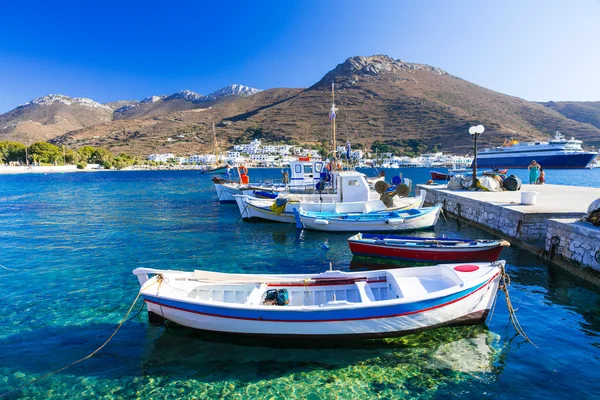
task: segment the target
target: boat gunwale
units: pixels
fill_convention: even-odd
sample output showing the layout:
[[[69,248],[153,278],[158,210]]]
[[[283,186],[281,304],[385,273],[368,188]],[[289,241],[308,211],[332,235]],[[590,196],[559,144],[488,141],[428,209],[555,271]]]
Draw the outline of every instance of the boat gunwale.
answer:
[[[501,271],[497,271],[492,277],[477,285],[476,289],[470,291],[463,296],[438,305],[434,305],[430,307],[408,311],[400,313],[348,318],[329,319],[321,320],[283,320],[264,318],[260,316],[256,318],[226,315],[214,313],[210,313],[163,304],[157,301],[144,297],[144,301],[150,302],[162,307],[165,307],[191,313],[205,315],[220,318],[244,320],[260,322],[299,323],[317,323],[348,322],[366,320],[373,320],[391,318],[417,314],[445,307],[465,299],[483,289],[489,288],[495,279],[500,275]],[[295,309],[292,311],[314,315],[321,312],[328,313],[344,310],[354,310],[366,308],[376,309],[383,306],[376,303],[382,303],[382,301],[368,303],[368,307],[350,307],[347,305],[340,307],[333,306],[309,308],[305,306],[254,306],[250,311],[275,311],[276,313],[283,312],[293,307],[306,307],[301,309]],[[182,303],[191,304],[187,301],[174,299],[166,297],[159,297],[151,296],[157,300],[164,299]],[[234,307],[224,307],[220,304],[232,304],[230,303],[220,303],[212,307],[219,308],[231,308],[246,311],[246,308]],[[403,305],[399,302],[395,304],[385,304],[388,306]],[[420,300],[436,300],[440,297]],[[362,303],[346,303],[351,305],[364,304]],[[442,297],[450,296],[457,293],[451,293]],[[391,301],[402,300],[400,299],[392,299]],[[205,305],[204,303],[196,303],[194,304]]]
[[[409,304],[429,300],[436,300],[445,297],[450,296],[477,286],[482,285],[477,290],[489,283],[500,273],[500,267],[496,266],[480,277],[470,282],[469,286],[465,288],[466,282],[457,274],[461,282],[450,287],[423,295],[406,298],[406,297],[368,302],[364,302],[348,303],[353,306],[344,305],[308,306],[292,306],[288,305],[279,307],[269,305],[237,303],[222,302],[211,300],[210,301],[198,299],[182,298],[170,296],[158,296],[142,291],[145,300],[147,300],[145,296],[150,296],[159,299],[165,299],[195,305],[202,305],[218,307],[227,309],[250,310],[266,310],[278,312],[285,312],[289,310],[304,312],[327,312],[352,309],[379,308],[388,306]],[[250,284],[254,283],[260,285],[259,281],[255,282],[244,282]],[[172,286],[171,287],[176,290],[184,290]],[[155,275],[148,282],[152,280],[157,280]],[[434,296],[429,295],[435,292]],[[492,266],[492,261],[488,265]],[[206,282],[207,285],[212,283]],[[493,274],[491,278],[489,276]]]

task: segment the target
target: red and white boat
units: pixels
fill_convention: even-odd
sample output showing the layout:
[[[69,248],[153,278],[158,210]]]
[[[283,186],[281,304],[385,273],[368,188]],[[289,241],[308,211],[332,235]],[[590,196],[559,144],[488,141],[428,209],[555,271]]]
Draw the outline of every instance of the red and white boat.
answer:
[[[498,260],[503,247],[511,245],[505,240],[482,240],[460,239],[407,237],[392,235],[368,234],[358,233],[348,239],[350,249],[354,255],[389,258],[401,260],[423,262],[441,262],[486,261],[490,262]]]

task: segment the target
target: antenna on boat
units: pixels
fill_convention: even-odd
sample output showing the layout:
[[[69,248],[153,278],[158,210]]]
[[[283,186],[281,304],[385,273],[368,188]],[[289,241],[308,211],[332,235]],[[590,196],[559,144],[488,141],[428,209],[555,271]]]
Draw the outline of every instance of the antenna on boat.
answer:
[[[333,160],[335,166],[336,154],[337,150],[336,137],[336,125],[335,121],[337,108],[335,106],[335,94],[334,83],[333,79],[331,84],[332,96],[332,103],[330,111],[329,118],[331,122],[332,141],[333,147]]]
[[[212,128],[214,140],[215,161],[215,165],[219,166],[219,156],[220,158],[219,150],[216,133],[215,126],[214,122],[212,122]]]

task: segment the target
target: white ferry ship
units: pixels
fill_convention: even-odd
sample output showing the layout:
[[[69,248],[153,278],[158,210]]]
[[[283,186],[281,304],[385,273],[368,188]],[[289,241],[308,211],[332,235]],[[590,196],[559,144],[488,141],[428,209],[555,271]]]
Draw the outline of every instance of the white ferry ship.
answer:
[[[511,138],[506,140],[502,147],[487,148],[477,152],[477,163],[479,167],[518,168],[525,168],[534,160],[538,162],[543,168],[548,168],[561,169],[566,168],[573,169],[584,168],[594,160],[598,155],[598,153],[585,151],[581,148],[582,141],[572,138],[568,140],[557,131],[554,140],[533,142],[519,143]]]

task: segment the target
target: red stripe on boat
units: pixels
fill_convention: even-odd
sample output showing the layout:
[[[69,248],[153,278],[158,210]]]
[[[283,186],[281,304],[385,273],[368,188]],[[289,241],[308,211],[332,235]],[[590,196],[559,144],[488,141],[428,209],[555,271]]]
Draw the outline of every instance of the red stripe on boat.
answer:
[[[159,302],[148,299],[144,299],[146,302],[153,303],[162,307],[174,309],[185,312],[221,318],[256,321],[271,322],[307,323],[334,322],[339,322],[363,320],[382,319],[417,314],[439,308],[444,307],[462,300],[483,289],[488,288],[491,283],[500,273],[498,272],[479,288],[471,292],[460,298],[450,301],[446,303],[419,310],[410,311],[402,313],[382,316],[362,317],[341,319],[319,320],[291,320],[269,319],[256,318],[232,316],[227,316],[219,314],[202,312],[159,303]],[[261,310],[255,309],[252,311],[259,311]]]
[[[455,267],[454,266],[454,270],[460,272],[473,272],[478,270],[479,268],[479,266],[475,265],[460,265]]]

